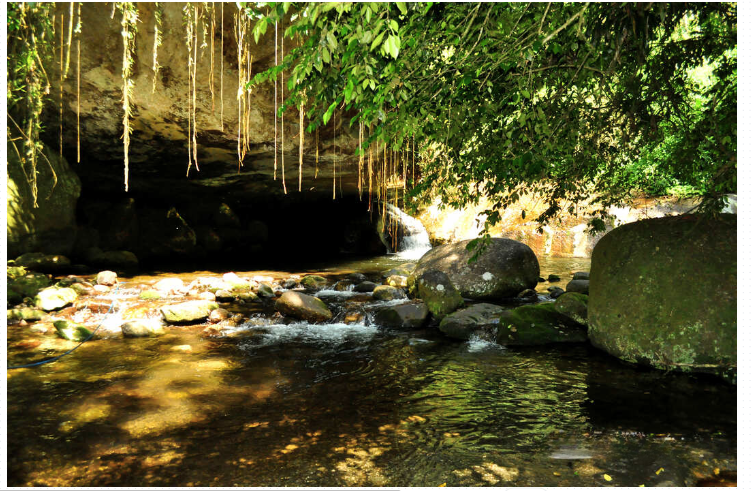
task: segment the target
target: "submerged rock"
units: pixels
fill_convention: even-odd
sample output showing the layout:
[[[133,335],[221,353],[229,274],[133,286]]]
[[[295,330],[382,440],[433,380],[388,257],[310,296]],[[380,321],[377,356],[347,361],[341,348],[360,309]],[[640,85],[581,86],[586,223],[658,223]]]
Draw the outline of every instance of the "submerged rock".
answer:
[[[195,300],[177,304],[164,306],[159,310],[166,322],[173,323],[188,322],[200,320],[207,318],[211,311],[218,308],[218,303],[202,300]]]
[[[92,332],[87,328],[80,325],[76,325],[64,320],[59,320],[52,322],[59,336],[64,339],[79,342],[83,341],[91,336]]]
[[[554,304],[556,311],[570,318],[576,322],[583,325],[587,325],[588,321],[588,296],[577,292],[569,292],[559,296],[559,297]]]
[[[281,284],[282,289],[287,289],[287,290],[296,288],[297,284],[297,280],[292,278],[291,278],[284,280]]]
[[[549,293],[550,298],[555,299],[556,299],[565,293],[565,292],[562,288],[554,286],[550,287],[548,287],[547,290]]]
[[[353,285],[351,281],[347,280],[341,280],[334,284],[333,289],[336,291],[350,291]]]
[[[132,320],[121,325],[121,329],[124,337],[128,337],[132,338],[139,337],[155,337],[164,334],[164,330],[157,322],[145,319],[140,320]]]
[[[464,340],[468,340],[475,333],[482,330],[487,331],[495,329],[499,324],[499,318],[505,312],[504,308],[497,305],[483,303],[479,303],[467,308],[459,310],[444,317],[440,324],[439,329],[446,335],[453,338]]]
[[[500,318],[496,339],[497,343],[504,345],[538,345],[562,342],[586,342],[588,338],[585,329],[571,319],[557,312],[552,302],[535,305],[526,305],[504,312]]]
[[[469,240],[436,247],[425,254],[418,262],[410,278],[410,284],[426,272],[436,270],[447,274],[452,283],[463,297],[477,300],[513,297],[523,290],[535,288],[539,277],[539,264],[534,252],[525,244],[510,239],[493,238],[488,246],[475,262],[468,263],[475,251],[467,251]]]
[[[364,274],[360,273],[351,273],[347,276],[347,280],[354,284],[358,284],[362,282],[367,281],[367,277]]]
[[[374,299],[379,300],[385,301],[406,298],[406,296],[403,291],[397,288],[391,286],[385,285],[380,285],[375,288],[372,293]]]
[[[532,289],[526,289],[519,293],[517,296],[518,299],[524,302],[538,302],[538,295],[536,291]]]
[[[409,329],[416,329],[422,327],[428,317],[429,313],[427,306],[423,303],[411,303],[401,305],[388,307],[381,310],[375,315],[375,320],[376,324],[386,327]]]
[[[35,304],[37,308],[47,311],[57,310],[66,306],[72,303],[76,300],[77,296],[76,292],[70,288],[63,288],[49,287],[39,292],[35,298]]]
[[[686,215],[638,221],[614,229],[601,239],[594,250],[591,263],[592,291],[588,316],[590,338],[593,345],[627,361],[641,363],[668,370],[712,372],[734,382],[737,365],[737,216],[721,214],[714,217]]]
[[[416,286],[417,296],[423,300],[428,307],[431,314],[437,320],[443,319],[446,315],[452,313],[464,304],[462,297],[449,278],[445,273],[438,271],[426,271],[417,279]]]
[[[549,274],[547,280],[549,282],[556,282],[561,280],[560,276],[555,274]]]
[[[332,319],[332,314],[323,301],[315,297],[298,292],[291,291],[287,291],[275,302],[275,307],[278,312],[310,322],[322,322]]]

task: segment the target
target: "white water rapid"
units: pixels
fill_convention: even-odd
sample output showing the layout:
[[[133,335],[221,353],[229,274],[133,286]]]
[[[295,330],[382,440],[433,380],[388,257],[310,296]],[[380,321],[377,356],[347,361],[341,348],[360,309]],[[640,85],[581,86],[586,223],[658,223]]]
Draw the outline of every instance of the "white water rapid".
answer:
[[[402,237],[397,249],[397,256],[404,259],[418,259],[424,255],[431,247],[429,237],[425,228],[419,220],[405,213],[397,207],[388,203],[387,211],[391,218],[398,221],[403,230]]]

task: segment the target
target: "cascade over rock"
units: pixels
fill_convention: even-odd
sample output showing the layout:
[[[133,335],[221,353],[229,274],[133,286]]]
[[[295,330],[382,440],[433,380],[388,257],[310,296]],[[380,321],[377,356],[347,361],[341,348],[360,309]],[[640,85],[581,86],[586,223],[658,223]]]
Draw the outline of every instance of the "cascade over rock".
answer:
[[[589,334],[592,344],[626,361],[648,364],[663,369],[712,372],[734,379],[737,365],[737,216],[721,214],[714,218],[693,215],[645,220],[625,225],[608,233],[597,245],[592,258],[590,307],[588,311]]]

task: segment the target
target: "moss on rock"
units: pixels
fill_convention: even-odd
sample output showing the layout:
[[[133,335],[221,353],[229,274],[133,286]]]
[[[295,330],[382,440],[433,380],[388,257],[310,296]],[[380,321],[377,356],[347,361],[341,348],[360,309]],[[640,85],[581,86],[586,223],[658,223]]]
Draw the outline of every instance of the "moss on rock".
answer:
[[[715,217],[683,216],[645,220],[618,227],[601,239],[594,250],[591,268],[591,306],[588,317],[590,339],[594,345],[626,361],[647,364],[658,368],[716,373],[728,379],[734,379],[737,365],[737,216],[722,214]]]
[[[587,325],[588,309],[588,297],[587,295],[575,292],[569,292],[563,294],[558,297],[554,304],[556,311],[570,318],[581,325]]]
[[[503,313],[499,320],[496,339],[497,343],[504,345],[538,345],[562,342],[584,342],[588,339],[585,329],[571,319],[557,312],[552,302],[535,305],[526,305]]]

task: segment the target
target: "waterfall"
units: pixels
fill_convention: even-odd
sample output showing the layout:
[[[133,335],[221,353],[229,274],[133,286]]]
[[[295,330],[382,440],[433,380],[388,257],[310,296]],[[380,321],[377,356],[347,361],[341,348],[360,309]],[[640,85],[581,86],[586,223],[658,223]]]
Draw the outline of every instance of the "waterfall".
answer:
[[[396,252],[399,257],[406,259],[418,259],[429,250],[431,246],[428,234],[425,228],[421,222],[415,218],[405,213],[395,205],[387,204],[387,213],[389,217],[389,224],[394,221],[398,222],[399,235],[398,245]],[[381,239],[386,246],[389,253],[393,251],[391,237],[385,232],[381,234]],[[382,223],[379,225],[382,230]]]

